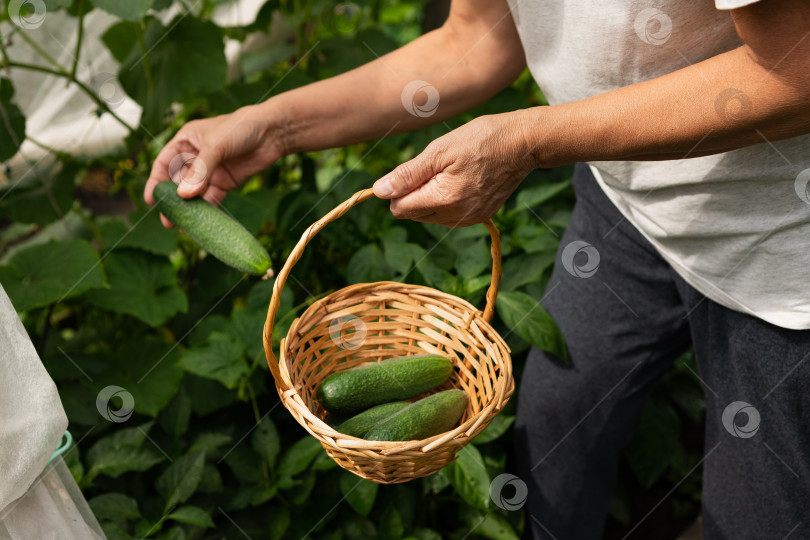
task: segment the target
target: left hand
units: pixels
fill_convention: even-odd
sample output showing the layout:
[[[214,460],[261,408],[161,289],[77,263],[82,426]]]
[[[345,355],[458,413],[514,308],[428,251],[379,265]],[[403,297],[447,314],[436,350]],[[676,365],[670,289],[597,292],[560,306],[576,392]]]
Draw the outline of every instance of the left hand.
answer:
[[[525,123],[517,112],[480,117],[430,143],[421,154],[400,166],[373,184],[374,192],[378,197],[391,200],[391,211],[396,218],[440,224],[449,227],[462,227],[483,222],[495,215],[506,200],[530,171],[536,167],[525,134]]]

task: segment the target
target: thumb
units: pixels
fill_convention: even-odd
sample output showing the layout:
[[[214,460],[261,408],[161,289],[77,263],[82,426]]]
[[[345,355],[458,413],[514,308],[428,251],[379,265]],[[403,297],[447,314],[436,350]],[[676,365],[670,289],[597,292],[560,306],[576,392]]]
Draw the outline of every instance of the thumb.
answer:
[[[400,165],[392,171],[374,183],[373,188],[376,196],[383,199],[392,199],[399,198],[412,192],[441,171],[441,167],[437,167],[437,161],[432,151],[427,149],[411,160]]]
[[[188,198],[200,195],[206,191],[210,176],[209,171],[214,171],[219,164],[219,156],[217,151],[212,148],[207,148],[203,147],[193,161],[190,167],[182,178],[178,186],[178,193],[181,197]]]

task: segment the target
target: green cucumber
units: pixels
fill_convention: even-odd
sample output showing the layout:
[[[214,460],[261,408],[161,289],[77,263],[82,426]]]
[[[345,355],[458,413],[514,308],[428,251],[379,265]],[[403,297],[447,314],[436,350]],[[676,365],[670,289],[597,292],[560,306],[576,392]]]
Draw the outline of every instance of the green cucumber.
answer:
[[[461,390],[455,389],[440,392],[433,394],[413,403],[408,407],[386,420],[379,423],[365,434],[364,439],[372,441],[405,441],[425,439],[448,431],[456,425],[463,414],[467,404],[467,394]]]
[[[434,388],[448,379],[453,370],[453,364],[451,360],[443,356],[432,354],[396,357],[334,373],[325,378],[317,390],[318,401],[328,412],[341,414],[357,412],[372,406],[393,401],[409,399]]]
[[[154,190],[154,198],[161,213],[209,253],[224,263],[240,271],[258,275],[266,274],[271,266],[271,260],[267,252],[256,239],[238,222],[222,211],[201,198],[184,199],[177,194],[177,186],[171,181],[157,183]]]
[[[379,423],[388,419],[395,414],[410,406],[411,402],[401,401],[396,401],[375,406],[356,415],[342,423],[335,428],[340,433],[356,437],[361,437],[367,432]]]

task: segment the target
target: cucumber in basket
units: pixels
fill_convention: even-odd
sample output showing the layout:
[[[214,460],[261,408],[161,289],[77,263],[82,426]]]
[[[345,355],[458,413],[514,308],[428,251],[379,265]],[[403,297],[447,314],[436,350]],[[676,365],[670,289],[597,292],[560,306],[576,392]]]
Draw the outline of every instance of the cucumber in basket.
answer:
[[[337,426],[335,429],[343,434],[357,437],[361,437],[376,425],[389,418],[413,404],[405,401],[397,401],[390,403],[386,403],[372,407],[356,415]]]
[[[199,197],[184,199],[177,194],[177,185],[170,181],[157,183],[154,190],[154,197],[159,210],[174,224],[209,253],[224,263],[238,270],[257,275],[267,274],[272,262],[267,252],[256,239],[238,222],[219,209]]]
[[[364,439],[372,441],[405,441],[425,439],[448,431],[456,425],[463,414],[467,403],[467,396],[464,391],[456,389],[438,392],[413,403],[408,407],[376,425],[364,435]]]
[[[317,399],[324,408],[333,413],[353,413],[378,404],[411,398],[436,387],[448,379],[453,370],[452,360],[442,356],[433,354],[418,355],[397,357],[348,369],[327,376],[317,390]]]

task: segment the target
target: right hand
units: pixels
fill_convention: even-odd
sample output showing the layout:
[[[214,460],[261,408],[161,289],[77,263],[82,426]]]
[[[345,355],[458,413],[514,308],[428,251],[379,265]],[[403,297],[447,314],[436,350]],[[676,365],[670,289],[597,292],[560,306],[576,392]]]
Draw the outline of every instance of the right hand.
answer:
[[[247,106],[229,114],[189,122],[167,143],[156,158],[144,191],[144,199],[150,206],[154,204],[153,190],[157,183],[172,180],[169,168],[173,158],[184,152],[197,156],[188,167],[184,167],[179,171],[171,171],[177,180],[181,180],[178,186],[178,194],[186,199],[199,195],[216,206],[223,200],[228,191],[239,186],[249,177],[267,168],[284,155],[284,145],[278,134],[277,123],[269,120],[259,106]],[[161,213],[161,219],[165,227],[173,226]]]

